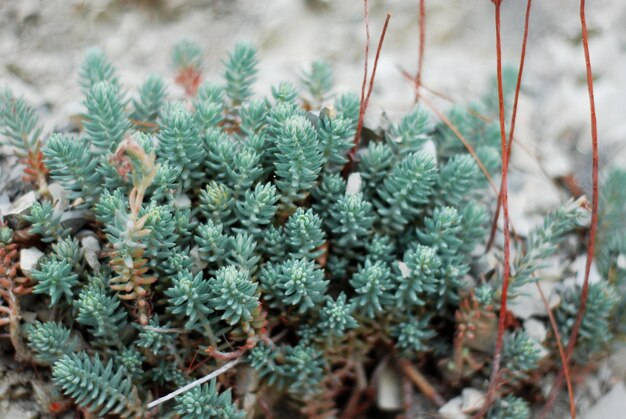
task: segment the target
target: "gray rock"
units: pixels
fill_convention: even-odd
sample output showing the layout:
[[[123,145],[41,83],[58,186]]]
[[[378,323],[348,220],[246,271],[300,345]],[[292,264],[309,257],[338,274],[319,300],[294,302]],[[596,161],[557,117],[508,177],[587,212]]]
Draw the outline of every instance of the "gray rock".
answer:
[[[620,381],[605,395],[596,402],[585,414],[580,416],[584,419],[603,419],[624,417],[624,413],[626,410],[626,387],[622,381]]]
[[[61,223],[63,227],[71,229],[72,232],[75,232],[87,224],[92,217],[92,213],[87,210],[71,210],[63,213],[61,217]]]
[[[32,271],[36,268],[38,261],[45,254],[35,247],[20,249],[20,266],[22,271],[25,275],[30,276]]]
[[[586,253],[578,256],[572,264],[572,269],[576,274],[576,282],[581,288],[584,282],[586,262],[587,258]],[[596,283],[602,280],[602,278],[597,268],[595,261],[592,261],[591,267],[589,275],[589,283],[592,284]]]
[[[547,312],[535,283],[528,283],[519,287],[519,295],[509,301],[508,306],[509,310],[517,317],[521,319],[526,320],[533,316],[539,316],[543,317],[547,316]],[[542,290],[548,301],[549,307],[553,309],[559,305],[561,300],[558,294],[553,292],[558,284],[547,281],[539,281]]]
[[[547,336],[547,329],[543,321],[532,318],[528,318],[530,319],[525,320],[523,325],[525,330],[530,337],[540,343],[544,342]]]
[[[28,410],[24,410],[21,406],[15,405],[11,405],[5,416],[6,419],[35,419],[39,417],[38,411]]]

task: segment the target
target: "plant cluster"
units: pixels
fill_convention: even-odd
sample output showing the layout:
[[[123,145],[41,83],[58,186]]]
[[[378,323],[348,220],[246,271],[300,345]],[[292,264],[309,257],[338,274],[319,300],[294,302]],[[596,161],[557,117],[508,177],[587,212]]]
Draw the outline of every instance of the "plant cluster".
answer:
[[[492,345],[483,343],[495,329],[502,267],[485,270],[482,261],[493,202],[484,173],[445,125],[432,123],[430,115],[420,107],[361,142],[348,174],[344,174],[359,118],[359,98],[353,94],[333,95],[331,67],[318,61],[303,76],[304,93],[289,81],[273,86],[269,98],[257,98],[253,89],[259,65],[255,47],[239,42],[224,62],[223,79],[204,82],[201,50],[187,40],[174,48],[173,61],[185,97],[171,100],[163,78],[150,75],[132,99],[122,86],[114,68],[101,50],[89,50],[79,74],[85,107],[80,134],[54,133],[41,142],[35,111],[8,91],[0,99],[0,134],[36,174],[41,197],[25,215],[0,228],[0,325],[8,325],[19,357],[50,366],[54,384],[80,408],[98,416],[212,418],[261,417],[269,411],[312,417],[365,414],[381,363],[401,359],[423,371],[448,396],[474,378],[485,378]],[[501,387],[502,396],[489,412],[490,417],[528,418],[529,376],[555,367],[557,348],[534,340],[512,321],[504,346],[507,385]],[[583,228],[586,211],[577,201],[557,207],[519,246],[511,280],[511,299],[524,284],[538,280],[537,274],[569,234]],[[468,108],[454,108],[449,116],[466,137],[490,174],[498,172],[499,128],[474,114],[494,115],[493,89]],[[577,353],[578,362],[602,350],[610,336],[615,285],[603,281],[591,288]],[[624,240],[611,227],[624,213],[611,209],[611,196],[603,204],[606,227],[598,261],[604,276],[624,278]],[[577,312],[579,290],[564,288],[556,316],[561,336],[568,336]],[[235,359],[237,367],[150,410],[150,401],[207,374]],[[20,301],[26,295],[50,307],[50,315],[29,324],[19,316]],[[45,252],[33,272],[23,275],[17,262],[19,249],[27,243]],[[48,180],[62,184],[70,205],[62,206],[41,189]],[[95,264],[87,259],[82,239],[93,237],[102,245]],[[86,220],[79,228],[64,222],[64,212],[81,210]],[[607,180],[617,194],[624,194],[622,173]]]

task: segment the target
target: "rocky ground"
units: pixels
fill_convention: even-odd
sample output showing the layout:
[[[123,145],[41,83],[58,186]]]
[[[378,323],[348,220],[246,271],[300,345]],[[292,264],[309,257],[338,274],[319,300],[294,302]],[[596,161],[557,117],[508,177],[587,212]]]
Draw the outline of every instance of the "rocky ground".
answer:
[[[48,131],[63,127],[71,117],[83,111],[76,73],[87,46],[100,45],[117,66],[122,82],[131,92],[152,72],[171,75],[169,52],[178,39],[189,38],[201,44],[206,54],[206,75],[221,73],[221,59],[236,40],[249,39],[259,46],[261,62],[257,92],[267,94],[271,85],[283,79],[297,80],[301,71],[314,59],[322,58],[334,64],[337,91],[359,90],[362,76],[364,33],[361,1],[302,0],[6,0],[0,2],[0,84],[24,96],[41,110]],[[547,2],[533,2],[527,60],[516,141],[511,168],[511,196],[512,220],[519,234],[523,234],[541,219],[541,214],[567,196],[553,180],[570,175],[588,192],[591,166],[587,94],[577,1],[555,0]],[[493,7],[489,0],[479,1],[427,1],[427,39],[424,84],[462,103],[483,92],[486,80],[495,71]],[[587,5],[603,167],[614,165],[626,167],[626,29],[626,2],[619,0],[595,0]],[[379,64],[377,79],[367,121],[376,125],[383,110],[393,120],[412,106],[413,93],[399,69],[415,72],[417,57],[417,0],[369,0],[373,51],[387,11],[393,15]],[[617,417],[626,405],[626,357],[624,349],[619,348],[580,389],[581,406],[590,406],[586,418]],[[0,417],[36,417],[38,413],[32,395],[43,394],[43,382],[16,372],[7,360],[0,360]],[[503,8],[503,54],[505,63],[517,65],[522,34],[525,1],[505,1]],[[0,207],[5,211],[11,206],[8,181],[20,176],[5,160],[0,168]],[[450,103],[435,99],[436,105],[444,110]],[[7,398],[23,401],[8,404]]]

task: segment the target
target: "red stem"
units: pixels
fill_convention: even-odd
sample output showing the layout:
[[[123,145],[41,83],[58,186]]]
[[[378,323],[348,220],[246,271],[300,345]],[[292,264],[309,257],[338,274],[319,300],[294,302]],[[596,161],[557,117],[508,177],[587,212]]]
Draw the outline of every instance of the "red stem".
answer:
[[[537,281],[536,286],[540,294],[542,301],[547,312],[557,345],[562,364],[568,391],[571,418],[576,419],[576,413],[574,395],[569,370],[567,359],[564,350],[560,334],[552,311],[540,285]]]
[[[508,289],[510,276],[510,237],[509,224],[507,178],[508,165],[507,142],[504,117],[504,108],[501,53],[500,8],[502,0],[492,0],[495,6],[496,51],[497,70],[499,113],[499,117],[501,140],[502,164],[501,174],[502,178],[502,186],[501,191],[504,220],[503,230],[504,236],[504,255],[503,278],[501,294],[498,329],[494,354],[493,359],[493,367],[488,390],[484,406],[479,415],[483,414],[490,405],[493,399],[497,384],[501,361],[501,355],[506,322]]]
[[[580,305],[572,331],[569,338],[566,353],[567,358],[566,362],[568,365],[575,347],[576,341],[586,308],[589,285],[589,276],[595,248],[595,243],[598,221],[598,212],[599,190],[598,168],[599,164],[597,124],[593,84],[593,76],[588,41],[588,36],[585,13],[585,0],[580,0],[580,18],[582,34],[582,39],[586,69],[586,75],[590,109],[592,152],[592,181],[593,185],[592,198],[592,208],[591,223],[588,241],[587,256],[584,280],[581,295]],[[564,373],[562,369],[554,384],[544,410],[543,414],[547,413],[550,409],[562,384]]]
[[[417,104],[419,100],[423,66],[423,62],[425,45],[425,0],[419,0],[419,15],[418,19],[419,29],[419,39],[418,62],[418,66],[417,73],[415,79],[415,96],[414,103]]]
[[[365,90],[367,82],[368,68],[368,61],[370,42],[369,20],[368,9],[368,1],[364,0],[365,13],[364,11],[366,34],[366,38],[364,70],[361,93],[361,101],[359,111],[359,117],[354,140],[354,144],[348,155],[348,161],[343,170],[344,177],[346,178],[354,161],[355,155],[359,145],[362,131],[364,118],[373,89],[377,67],[383,43],[391,16],[389,13],[387,14],[376,52],[374,64],[369,83],[367,94],[365,94]]]
[[[529,30],[529,20],[532,2],[532,0],[528,0],[525,17],[523,38],[520,56],[520,60],[515,93],[512,113],[511,117],[509,137],[507,147],[507,160],[510,159],[511,151],[514,138],[515,125],[517,113],[519,95],[521,88],[521,84],[524,67],[527,41]],[[489,251],[493,243],[494,238],[502,202],[502,198],[501,194],[498,194],[497,206],[492,223],[489,239],[486,247],[486,251]]]

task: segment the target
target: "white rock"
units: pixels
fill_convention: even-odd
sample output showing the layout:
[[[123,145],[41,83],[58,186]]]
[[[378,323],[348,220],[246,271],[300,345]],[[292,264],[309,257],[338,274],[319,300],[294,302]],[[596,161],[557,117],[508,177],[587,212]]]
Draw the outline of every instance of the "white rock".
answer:
[[[29,276],[35,268],[39,260],[39,259],[45,254],[38,249],[34,247],[23,249],[20,252],[20,266],[22,271],[25,275]]]
[[[100,243],[96,237],[92,235],[86,235],[79,240],[84,249],[84,257],[87,263],[94,271],[98,271],[101,265],[98,259],[98,253],[101,249]]]
[[[359,172],[355,172],[350,174],[348,178],[347,183],[345,195],[355,195],[361,192],[362,180],[361,176]]]
[[[481,391],[477,389],[473,388],[466,388],[462,390],[461,398],[462,396],[462,405],[461,409],[463,413],[472,413],[476,412],[481,409],[484,403],[484,398],[485,394]]]
[[[436,145],[433,140],[429,140],[425,142],[420,151],[432,156],[435,161],[437,160],[437,154]]]
[[[190,251],[190,257],[192,258],[194,265],[193,269],[194,273],[202,270],[208,266],[208,263],[203,260],[200,256],[200,253],[199,248],[196,244]]]
[[[184,194],[180,194],[182,195],[177,196],[174,201],[174,206],[179,209],[190,208],[191,206],[191,200],[188,195]]]
[[[463,399],[461,395],[450,400],[443,406],[439,409],[439,413],[443,419],[466,419],[468,416],[462,412]]]
[[[587,258],[586,253],[578,256],[572,265],[573,271],[576,272],[576,284],[582,287],[584,282],[586,262]],[[597,268],[595,261],[592,261],[591,267],[589,275],[589,284],[593,284],[603,280]]]
[[[517,317],[524,320],[528,319],[532,316],[539,316],[544,317],[548,315],[539,292],[535,283],[528,283],[519,287],[518,291],[519,295],[509,301],[508,306],[509,310]],[[539,281],[542,290],[548,301],[548,306],[552,309],[558,306],[561,300],[559,295],[553,292],[557,284],[549,281]]]
[[[398,260],[398,265],[402,278],[406,278],[410,275],[411,271],[408,267],[405,262],[399,261]]]
[[[626,387],[622,381],[620,381],[605,395],[596,402],[585,414],[580,416],[584,419],[604,419],[624,417],[624,413],[626,410]]]
[[[14,201],[9,210],[5,215],[14,215],[21,214],[27,210],[36,202],[37,198],[35,191],[31,191]]]
[[[62,185],[58,182],[54,182],[48,185],[48,189],[52,197],[53,205],[54,203],[54,208],[58,213],[62,213],[68,208],[69,204],[66,193]]]
[[[616,263],[618,268],[622,269],[626,269],[626,257],[624,254],[620,254],[617,259]]]
[[[390,367],[387,362],[383,368],[378,379],[377,388],[377,407],[382,410],[395,411],[402,409],[403,405],[402,396],[402,387],[401,380],[394,368]]]
[[[523,325],[524,329],[531,338],[541,343],[544,342],[547,336],[547,329],[544,322],[538,320],[533,318],[528,318],[530,319],[525,320]]]

